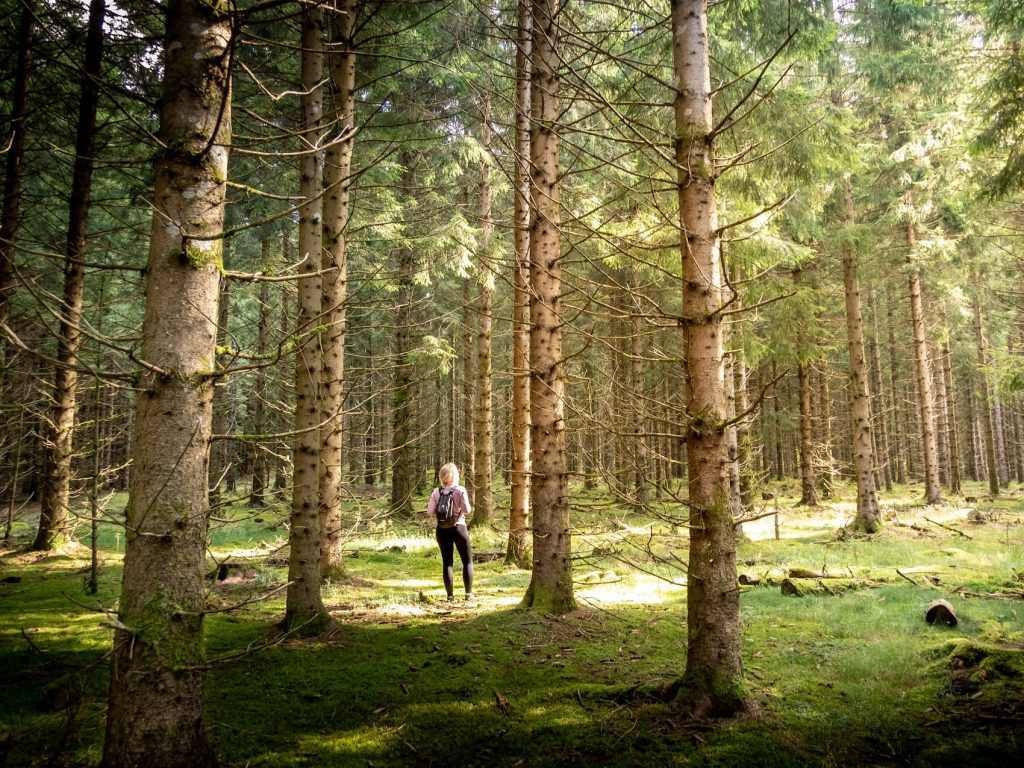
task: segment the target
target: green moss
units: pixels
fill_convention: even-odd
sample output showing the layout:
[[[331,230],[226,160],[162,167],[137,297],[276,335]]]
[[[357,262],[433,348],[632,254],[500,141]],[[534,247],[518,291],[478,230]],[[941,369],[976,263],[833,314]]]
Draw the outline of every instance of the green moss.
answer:
[[[127,618],[137,637],[152,649],[151,663],[152,667],[165,667],[175,670],[198,665],[204,662],[204,652],[201,631],[201,617],[195,610],[188,612],[181,607],[176,598],[165,586],[159,585],[145,602],[138,614]]]
[[[184,241],[183,260],[196,270],[201,270],[211,265],[215,267],[219,273],[223,273],[223,243],[218,240],[207,240],[203,241]]]

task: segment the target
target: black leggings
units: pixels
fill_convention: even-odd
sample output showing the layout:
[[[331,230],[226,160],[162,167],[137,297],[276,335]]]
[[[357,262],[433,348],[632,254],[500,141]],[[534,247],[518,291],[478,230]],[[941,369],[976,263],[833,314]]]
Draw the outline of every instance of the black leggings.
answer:
[[[444,586],[448,595],[453,595],[453,577],[454,549],[457,548],[462,564],[462,575],[464,587],[467,594],[472,594],[473,570],[473,565],[471,544],[467,527],[463,525],[457,525],[451,528],[445,528],[437,527],[436,532],[436,538],[442,554]]]

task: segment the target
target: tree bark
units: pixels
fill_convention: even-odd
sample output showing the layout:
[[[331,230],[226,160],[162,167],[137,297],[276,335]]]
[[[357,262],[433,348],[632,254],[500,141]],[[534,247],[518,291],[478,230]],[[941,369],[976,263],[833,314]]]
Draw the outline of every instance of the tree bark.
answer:
[[[150,241],[142,348],[143,367],[136,409],[133,473],[126,512],[126,539],[122,589],[113,647],[103,760],[105,768],[135,768],[141,765],[190,768],[217,765],[203,726],[203,618],[205,607],[204,575],[208,506],[208,453],[211,434],[213,384],[209,373],[214,365],[219,274],[222,267],[222,232],[230,128],[229,42],[232,38],[231,16],[216,6],[197,0],[174,0],[167,6],[163,90],[158,138],[163,149],[155,165],[154,212]]]
[[[463,438],[464,458],[461,475],[468,494],[471,506],[475,505],[476,420],[476,399],[475,395],[476,383],[475,367],[476,357],[475,349],[476,315],[473,310],[472,278],[468,277],[463,280],[462,324],[463,376],[463,411],[465,427]]]
[[[344,396],[347,283],[347,226],[350,214],[351,167],[355,132],[354,114],[355,106],[356,52],[353,37],[358,0],[335,0],[330,72],[333,89],[334,120],[336,136],[326,153],[324,173],[323,230],[323,274],[321,280],[321,323],[325,326],[320,335],[322,361],[320,391],[320,455],[318,471],[319,498],[318,509],[320,532],[320,569],[322,578],[341,566],[341,504],[344,428]]]
[[[890,366],[890,386],[892,397],[892,405],[894,429],[894,434],[892,443],[893,453],[890,459],[893,463],[893,473],[895,482],[901,485],[907,483],[907,463],[904,459],[904,451],[903,447],[907,442],[902,422],[902,407],[899,386],[899,370],[895,338],[894,303],[890,295],[887,299],[887,330]]]
[[[1002,402],[999,389],[998,382],[993,381],[990,392],[992,402],[993,424],[1000,485],[1006,487],[1009,483],[1009,468],[1007,454]]]
[[[415,365],[412,358],[413,346],[412,328],[414,309],[413,305],[415,288],[413,282],[416,263],[415,252],[409,247],[403,247],[400,252],[395,341],[395,364],[393,382],[391,511],[401,518],[411,519],[414,514],[412,500],[415,491],[418,469],[414,407],[416,390]]]
[[[729,716],[750,707],[744,683],[740,649],[739,593],[736,583],[736,541],[730,505],[729,459],[725,420],[726,407],[723,377],[723,276],[716,221],[715,160],[713,152],[712,111],[706,0],[671,0],[673,66],[677,88],[674,101],[676,162],[683,285],[683,328],[689,421],[687,439],[690,543],[688,565],[687,608],[688,645],[685,673],[673,686],[683,704],[695,715]]]
[[[492,205],[492,193],[490,177],[490,157],[480,163],[478,214],[481,229],[479,263],[478,319],[476,345],[477,354],[476,423],[474,475],[476,479],[473,506],[473,523],[491,524],[494,518],[493,495],[494,461],[492,346],[492,327],[493,279],[488,254],[493,232]],[[481,112],[481,148],[489,156],[491,148],[490,104],[489,96],[484,96]]]
[[[880,464],[881,476],[886,490],[891,492],[893,483],[890,439],[888,427],[888,404],[882,384],[882,365],[879,338],[878,312],[874,287],[868,286],[868,304],[871,315],[872,332],[869,347],[871,358],[871,382],[874,395],[873,423],[875,427],[876,443],[877,447],[876,456],[881,456],[881,461],[876,461],[876,466]]]
[[[946,416],[948,426],[949,460],[949,489],[951,494],[959,494],[961,490],[960,456],[956,417],[955,400],[951,364],[951,357],[948,340],[948,333],[943,338],[942,352],[941,352],[945,392]]]
[[[820,371],[820,375],[821,427],[823,437],[822,446],[826,466],[821,478],[821,494],[826,498],[830,498],[835,494],[836,481],[836,464],[833,453],[833,420],[828,367],[827,361],[823,359]]]
[[[637,311],[632,311],[629,326],[630,349],[629,354],[630,404],[628,417],[632,434],[633,494],[634,508],[640,511],[646,510],[649,502],[648,487],[649,469],[647,439],[646,435],[648,419],[643,373],[645,364],[643,344],[644,338],[641,332],[640,318]],[[639,290],[637,277],[634,272],[630,277],[631,302],[636,302],[635,292]],[[732,433],[733,445],[735,444],[735,429]]]
[[[928,354],[926,331],[920,276],[913,263],[913,252],[916,242],[916,232],[913,223],[908,223],[906,231],[907,243],[910,253],[908,258],[911,262],[909,281],[910,302],[915,352],[915,367],[920,417],[919,417],[925,478],[925,504],[939,504],[942,498],[939,477],[938,451],[934,411],[934,395],[932,387],[932,374]]]
[[[511,447],[511,491],[509,533],[506,562],[526,565],[529,543],[530,507],[530,364],[529,360],[530,326],[529,290],[530,188],[529,174],[530,104],[530,58],[532,26],[529,0],[518,0],[517,13],[516,69],[516,104],[513,227],[514,266],[513,287],[513,365]]]
[[[857,272],[857,257],[851,246],[844,245],[842,255],[846,309],[847,332],[850,360],[850,404],[851,444],[857,487],[857,512],[852,524],[855,529],[869,533],[877,531],[881,525],[875,487],[868,379],[869,372],[865,354],[859,280]],[[848,177],[844,177],[842,184],[844,211],[847,225],[852,226],[855,219],[854,206],[851,185]]]
[[[212,496],[216,499],[225,490],[230,490],[226,480],[231,471],[232,458],[231,453],[231,441],[222,439],[214,442],[211,447],[210,458],[210,474],[209,479]],[[231,301],[230,291],[231,283],[222,280],[218,305],[217,338],[217,365],[223,367],[230,365],[231,355],[224,352],[230,343],[229,325]],[[214,434],[225,435],[232,431],[231,416],[232,407],[229,385],[229,377],[225,376],[218,383],[214,391],[213,416],[213,426]],[[229,247],[225,242],[224,256]]]
[[[259,438],[253,442],[250,494],[250,505],[263,507],[267,504],[268,472],[267,449],[262,436],[267,432],[266,405],[268,386],[267,368],[265,362],[268,353],[270,300],[270,289],[268,281],[261,281],[259,289],[259,302],[257,326],[256,355],[264,364],[255,371],[252,404],[253,431]],[[271,254],[271,239],[268,232],[261,240],[261,271],[268,272],[273,269]]]
[[[563,614],[575,609],[572,580],[566,457],[564,374],[562,354],[561,267],[559,168],[559,26],[560,0],[532,0],[532,41],[530,150],[531,170],[530,282],[531,450],[534,516],[532,577],[522,604],[541,613]]]
[[[805,347],[806,339],[802,329],[798,328],[796,334],[798,383],[799,387],[800,419],[800,438],[799,451],[801,482],[801,494],[800,505],[816,506],[818,502],[813,456],[813,431],[811,405],[811,367]],[[802,282],[802,273],[800,269],[793,269],[794,284],[798,289]]]
[[[301,36],[301,78],[302,84],[300,145],[303,153],[300,160],[299,256],[300,260],[298,336],[295,375],[295,437],[293,447],[293,478],[288,581],[283,629],[313,635],[330,623],[320,590],[320,532],[318,508],[320,432],[319,425],[321,416],[319,390],[322,357],[317,330],[321,314],[321,292],[322,210],[321,189],[322,171],[319,152],[322,127],[322,96],[324,19],[322,5],[303,6]]]
[[[80,345],[80,323],[84,294],[84,268],[95,142],[95,129],[99,90],[99,80],[103,51],[103,23],[106,9],[104,0],[90,0],[86,44],[76,136],[76,148],[69,205],[69,222],[65,249],[64,281],[53,395],[54,407],[52,412],[46,449],[46,464],[38,532],[32,548],[38,550],[57,549],[67,543],[74,428],[76,413],[77,368]]]
[[[8,312],[8,301],[13,290],[16,236],[20,221],[21,182],[27,123],[27,98],[32,49],[32,37],[35,19],[35,0],[23,0],[18,30],[17,51],[13,89],[11,93],[10,132],[6,148],[2,209],[0,213],[0,323],[6,323]],[[0,333],[0,385],[6,376],[6,336]]]
[[[975,272],[973,281],[976,287],[972,297],[974,328],[979,370],[980,400],[978,407],[981,411],[980,418],[984,442],[984,456],[987,473],[989,493],[994,497],[999,495],[1000,486],[999,477],[999,466],[996,455],[992,405],[989,384],[989,364],[987,346],[982,319],[980,292],[980,276]]]
[[[739,477],[739,487],[741,511],[753,510],[753,486],[751,466],[751,442],[749,425],[751,417],[747,416],[737,426],[737,456],[736,460]],[[748,383],[748,377],[746,360],[742,348],[735,352],[736,358],[734,365],[734,387],[736,403],[737,414],[745,414],[750,408],[747,389]]]
[[[983,471],[980,460],[980,451],[977,438],[978,428],[974,390],[973,377],[968,376],[965,399],[966,403],[965,445],[965,468],[967,477],[973,481],[978,481]]]

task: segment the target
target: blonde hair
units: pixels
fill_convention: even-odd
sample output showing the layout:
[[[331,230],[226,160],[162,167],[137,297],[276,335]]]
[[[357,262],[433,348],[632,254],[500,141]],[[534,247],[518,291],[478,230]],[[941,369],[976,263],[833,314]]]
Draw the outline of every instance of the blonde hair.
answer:
[[[439,468],[438,475],[439,480],[443,486],[458,484],[459,478],[459,471],[455,463],[448,462]]]

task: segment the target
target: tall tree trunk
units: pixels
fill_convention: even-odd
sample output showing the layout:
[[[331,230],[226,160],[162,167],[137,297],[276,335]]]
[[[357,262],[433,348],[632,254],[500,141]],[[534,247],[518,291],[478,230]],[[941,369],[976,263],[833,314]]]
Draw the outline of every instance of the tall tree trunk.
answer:
[[[965,460],[967,478],[973,481],[978,481],[983,471],[979,458],[981,452],[976,438],[978,433],[977,411],[974,390],[973,377],[968,376],[966,389]]]
[[[465,427],[463,441],[464,458],[461,475],[470,499],[471,506],[475,505],[476,418],[476,399],[475,395],[476,381],[475,369],[476,355],[475,349],[476,314],[473,310],[472,278],[468,277],[463,280],[462,322],[463,378],[463,411]]]
[[[751,465],[751,441],[749,425],[749,416],[745,416],[737,425],[737,457],[736,461],[739,473],[739,486],[741,510],[745,511],[753,509],[753,485]],[[736,408],[739,415],[746,414],[750,407],[748,393],[748,376],[746,360],[741,347],[736,353],[736,359],[734,365],[734,384],[736,404]]]
[[[907,463],[904,459],[904,447],[907,441],[902,422],[902,401],[899,388],[899,371],[895,337],[894,304],[892,297],[887,296],[887,328],[890,368],[890,387],[892,395],[892,406],[894,427],[892,463],[895,482],[901,485],[907,483]]]
[[[874,533],[881,525],[875,487],[868,379],[869,372],[865,354],[859,280],[857,272],[857,257],[852,247],[847,243],[843,248],[842,257],[846,306],[846,320],[850,362],[850,404],[851,444],[857,488],[857,510],[853,525],[856,530]],[[844,177],[842,184],[844,210],[847,226],[853,226],[855,219],[854,206],[851,185],[848,177]]]
[[[824,454],[825,470],[821,476],[821,495],[826,498],[831,498],[834,494],[837,481],[836,474],[836,464],[833,452],[833,420],[828,365],[827,360],[822,360],[820,372],[820,388],[822,444],[822,450]]]
[[[683,286],[683,332],[685,344],[685,374],[688,386],[687,413],[691,415],[687,438],[690,543],[688,565],[687,610],[688,643],[685,673],[673,686],[686,707],[697,715],[730,715],[748,708],[740,651],[739,592],[736,588],[736,540],[729,502],[728,449],[725,426],[726,403],[723,382],[723,279],[716,227],[715,159],[713,152],[712,113],[706,0],[671,0],[671,18],[675,83],[675,147]]]
[[[493,500],[494,452],[492,373],[493,283],[492,268],[488,254],[493,232],[492,205],[492,193],[490,177],[490,164],[491,134],[489,97],[485,96],[481,110],[481,147],[488,157],[479,164],[479,221],[481,230],[479,264],[478,322],[476,343],[477,359],[476,455],[474,464],[475,488],[473,507],[473,523],[492,524],[494,517]]]
[[[726,418],[730,423],[726,430],[727,451],[729,460],[728,465],[730,507],[733,518],[739,518],[743,512],[741,493],[738,430],[736,425],[737,411],[736,380],[734,368],[737,364],[737,355],[733,352],[724,352],[723,357],[723,382],[725,390],[726,408]],[[736,535],[742,539],[742,526],[736,526]]]
[[[77,128],[64,267],[64,282],[53,396],[54,404],[46,453],[46,476],[41,497],[40,524],[32,549],[45,550],[59,548],[67,542],[76,401],[77,369],[80,344],[80,323],[84,293],[84,268],[95,142],[95,129],[103,48],[103,24],[105,13],[105,0],[90,0],[86,45]]]
[[[811,389],[810,362],[798,362],[798,374],[800,397],[800,441],[801,493],[800,504],[814,506],[818,505],[816,481],[813,458],[813,431],[811,405]]]
[[[987,346],[982,320],[979,276],[975,273],[973,281],[976,287],[973,296],[973,308],[974,328],[979,370],[980,400],[978,406],[984,441],[984,456],[988,479],[989,493],[994,497],[999,495],[999,467],[996,456],[993,414],[989,384],[989,364]]]
[[[209,479],[212,496],[216,499],[226,488],[225,480],[230,471],[231,458],[230,453],[231,445],[229,440],[219,439],[212,443],[210,457],[210,475]],[[230,312],[230,283],[222,280],[218,305],[217,340],[217,364],[223,368],[230,364],[231,355],[224,353],[230,342],[229,326]],[[228,377],[224,377],[214,389],[213,418],[214,435],[228,435],[231,431],[231,407]],[[224,254],[226,257],[229,246],[225,242]]]
[[[949,436],[948,410],[947,401],[949,394],[945,387],[945,381],[942,370],[941,351],[939,360],[933,360],[932,366],[933,382],[936,394],[936,431],[938,454],[939,476],[940,484],[948,488],[950,483]]]
[[[878,449],[875,454],[881,459],[875,463],[880,465],[882,480],[887,491],[892,491],[892,468],[889,431],[887,427],[888,419],[888,406],[882,382],[882,367],[879,338],[878,313],[874,286],[870,285],[867,292],[869,310],[871,314],[872,331],[869,344],[871,359],[871,383],[874,396],[873,423],[875,427],[876,442]]]
[[[518,0],[517,10],[515,147],[513,232],[514,264],[513,289],[513,361],[511,447],[511,490],[509,532],[506,561],[525,566],[529,546],[530,494],[530,370],[529,245],[530,233],[529,132],[531,17],[529,0]]]
[[[347,280],[347,244],[346,229],[350,214],[350,179],[355,130],[354,118],[355,98],[356,56],[353,37],[358,0],[336,0],[335,4],[330,72],[333,85],[334,127],[337,136],[327,150],[324,171],[323,234],[323,274],[321,280],[321,323],[325,326],[320,335],[322,354],[320,393],[321,446],[318,473],[321,578],[341,566],[341,504],[343,448]]]
[[[630,431],[635,435],[632,439],[633,487],[633,496],[635,509],[644,510],[648,505],[648,476],[649,470],[647,440],[647,399],[644,394],[643,372],[645,363],[640,320],[637,312],[631,312],[629,323],[630,350],[629,355],[630,397],[631,406],[629,410]],[[632,293],[631,300],[636,303],[635,292],[639,290],[636,274],[631,274],[630,288]],[[735,445],[735,430],[732,429],[732,445]]]
[[[1002,403],[998,383],[993,381],[990,392],[992,403],[993,425],[1000,485],[1005,487],[1009,482],[1009,474]]]
[[[298,335],[295,375],[295,436],[293,450],[293,476],[288,583],[283,629],[314,635],[329,623],[320,588],[320,531],[318,509],[320,430],[319,387],[322,357],[317,329],[320,323],[321,303],[322,200],[321,195],[322,170],[319,151],[321,135],[324,19],[322,5],[303,6],[301,36],[301,147],[300,170],[299,251],[300,262]]]
[[[281,437],[276,442],[275,474],[274,489],[282,496],[286,494],[294,470],[286,458],[293,450],[289,439]],[[290,402],[294,396],[295,369],[290,357],[282,356],[275,367],[276,377],[276,399],[283,405]],[[293,334],[292,313],[298,309],[297,302],[291,302],[291,292],[286,284],[281,286],[279,321],[280,338],[287,339]],[[285,226],[281,233],[281,244],[282,264],[291,265],[291,229]],[[274,421],[276,433],[290,431],[293,425],[286,414],[286,406],[277,409]]]
[[[911,270],[909,278],[910,301],[915,353],[915,367],[919,407],[919,417],[925,478],[925,504],[936,504],[941,502],[941,486],[939,480],[938,448],[935,423],[931,368],[928,356],[925,321],[920,276],[913,263],[913,252],[916,242],[916,233],[913,223],[908,223],[906,231],[907,245],[910,250]]]
[[[402,518],[411,519],[414,513],[412,499],[416,489],[418,466],[416,439],[416,416],[414,412],[417,388],[414,362],[412,356],[414,344],[413,331],[415,288],[413,282],[416,265],[416,256],[411,247],[402,247],[399,256],[397,325],[395,333],[395,361],[393,382],[392,441],[392,479],[390,504],[392,512]]]
[[[773,461],[775,479],[780,482],[784,480],[785,474],[784,457],[783,452],[781,419],[782,421],[781,382],[774,384],[772,400],[773,412],[772,429]],[[772,359],[771,375],[773,380],[778,380],[778,375],[776,361]]]
[[[250,495],[250,506],[265,506],[268,483],[268,449],[262,437],[267,431],[266,404],[268,388],[268,371],[265,361],[268,351],[269,335],[270,287],[268,281],[261,281],[259,288],[259,303],[257,327],[256,355],[264,364],[255,371],[252,404],[253,432],[261,437],[253,442]],[[261,240],[261,270],[269,273],[273,268],[271,253],[271,239],[268,232]]]
[[[1013,430],[1013,438],[1015,447],[1014,454],[1014,468],[1017,484],[1024,484],[1024,425],[1021,418],[1021,406],[1020,399],[1015,397],[1012,402],[1011,415]]]
[[[13,89],[11,93],[10,134],[6,142],[5,174],[4,179],[2,209],[0,213],[0,323],[6,323],[9,299],[13,289],[15,266],[15,241],[20,218],[21,182],[27,123],[27,98],[32,49],[32,37],[35,18],[35,0],[22,0],[22,10],[18,28],[17,51]],[[6,374],[6,336],[0,333],[0,385],[4,382]]]
[[[958,438],[955,403],[955,393],[952,375],[951,357],[948,340],[948,334],[944,334],[941,356],[942,362],[944,386],[946,393],[946,417],[948,425],[949,459],[949,489],[951,494],[959,494],[961,489],[960,456]]]
[[[813,432],[811,402],[811,365],[807,358],[807,353],[805,349],[806,339],[802,329],[798,328],[796,335],[800,414],[800,438],[799,451],[801,482],[801,498],[798,504],[813,506],[818,504],[813,455]],[[793,272],[794,285],[799,288],[802,282],[802,271],[796,268]]]
[[[164,85],[158,139],[164,149],[155,162],[155,182],[142,343],[143,366],[136,409],[133,471],[126,513],[126,538],[122,588],[113,646],[103,763],[106,768],[135,768],[142,765],[189,768],[217,765],[203,726],[203,618],[205,610],[204,570],[208,507],[208,453],[211,434],[213,385],[208,373],[214,362],[219,274],[222,267],[222,231],[230,129],[229,42],[232,38],[231,14],[201,0],[175,0],[167,6],[164,48]]]
[[[574,609],[566,456],[564,381],[562,346],[560,209],[559,171],[559,26],[560,0],[532,0],[531,128],[530,133],[531,186],[530,271],[531,458],[533,471],[532,495],[534,515],[532,578],[522,604],[542,613],[564,614]]]

